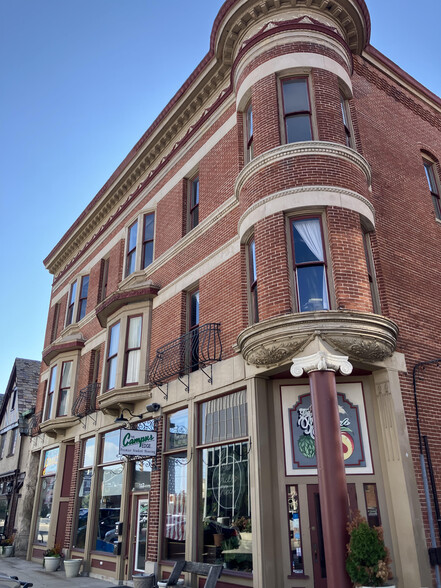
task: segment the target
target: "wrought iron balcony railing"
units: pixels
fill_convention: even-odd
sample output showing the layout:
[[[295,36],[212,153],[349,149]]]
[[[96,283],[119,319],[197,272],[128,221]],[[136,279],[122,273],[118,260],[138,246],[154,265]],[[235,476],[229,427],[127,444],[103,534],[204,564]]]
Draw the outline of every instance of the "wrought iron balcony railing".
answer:
[[[34,414],[30,417],[29,422],[29,434],[32,436],[36,436],[39,432],[39,428],[42,421],[43,411]]]
[[[208,323],[194,329],[175,340],[157,349],[156,356],[149,369],[149,381],[156,386],[160,386],[174,377],[187,374],[198,369],[203,369],[207,366],[221,360],[222,354],[222,347],[220,335],[220,323]]]
[[[73,403],[72,410],[72,415],[77,417],[82,418],[96,411],[96,398],[100,387],[100,383],[93,383],[80,390],[76,398]]]

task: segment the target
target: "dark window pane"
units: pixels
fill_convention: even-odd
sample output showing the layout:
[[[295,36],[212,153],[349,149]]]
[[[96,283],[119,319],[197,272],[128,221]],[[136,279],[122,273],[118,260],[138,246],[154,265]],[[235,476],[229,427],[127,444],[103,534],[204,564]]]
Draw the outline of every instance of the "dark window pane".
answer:
[[[151,240],[153,239],[154,235],[154,214],[149,214],[144,217],[144,241]]]
[[[300,312],[319,310],[325,310],[329,309],[326,280],[325,273],[325,269],[323,265],[315,265],[317,266],[299,267],[297,270],[298,291],[300,308]]]
[[[197,326],[199,323],[199,291],[198,291],[191,294],[191,311],[190,324],[190,328]]]
[[[92,480],[92,471],[90,468],[89,470],[81,471],[79,481],[78,506],[78,512],[76,524],[76,532],[74,540],[74,546],[78,548],[84,549],[88,518],[89,508],[90,492]]]
[[[130,251],[136,247],[137,235],[137,222],[136,222],[130,227],[129,232],[129,241],[128,250]]]
[[[307,84],[307,80],[302,78],[283,81],[283,90],[284,112],[289,113],[303,111],[310,111]]]
[[[135,271],[136,254],[136,250],[135,250],[129,254],[127,258],[127,275],[129,275]]]
[[[86,315],[87,299],[88,298],[80,300],[78,312],[78,320],[81,320]]]
[[[198,178],[192,181],[191,192],[191,208],[192,208],[198,204],[199,204],[199,180]]]
[[[153,241],[149,241],[144,244],[143,251],[143,269],[145,268],[152,263],[153,259]]]
[[[87,298],[88,294],[89,278],[89,276],[84,276],[82,279],[81,287],[80,298]]]
[[[290,143],[290,142],[307,141],[312,139],[310,120],[310,116],[306,114],[305,114],[291,116],[286,118],[286,124],[287,142]]]
[[[197,206],[192,210],[191,217],[191,228],[192,228],[196,227],[199,223],[199,217],[198,210],[198,206]]]

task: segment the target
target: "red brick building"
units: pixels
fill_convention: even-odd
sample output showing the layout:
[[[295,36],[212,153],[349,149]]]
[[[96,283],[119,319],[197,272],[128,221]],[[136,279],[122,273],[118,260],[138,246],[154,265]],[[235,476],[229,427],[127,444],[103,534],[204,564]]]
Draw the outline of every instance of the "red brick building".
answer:
[[[441,318],[437,303],[441,289],[441,207],[440,203],[441,101],[370,45],[370,18],[364,0],[226,0],[214,22],[209,53],[46,259],[44,264],[54,277],[38,397],[33,449],[41,458],[28,557],[39,559],[48,544],[60,543],[71,556],[84,558],[84,572],[123,581],[145,569],[166,576],[176,558],[223,564],[220,587],[313,588],[350,586],[344,567],[347,516],[357,507],[372,526],[381,524],[391,553],[395,585],[408,588],[432,585],[439,568],[430,565],[428,548],[440,543],[435,496],[440,481],[439,370],[440,346]],[[142,453],[141,445],[153,445],[153,457]],[[436,510],[431,520],[427,505]]]

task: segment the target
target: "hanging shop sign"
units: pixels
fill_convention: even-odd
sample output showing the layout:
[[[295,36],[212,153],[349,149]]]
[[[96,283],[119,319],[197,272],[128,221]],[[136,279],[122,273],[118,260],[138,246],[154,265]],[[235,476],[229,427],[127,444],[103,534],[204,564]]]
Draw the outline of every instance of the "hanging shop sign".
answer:
[[[157,449],[157,432],[153,431],[147,431],[120,429],[119,455],[123,455],[152,457],[156,455]]]
[[[282,397],[286,471],[287,475],[315,475],[317,471],[315,432],[310,391],[308,386],[301,385],[297,386],[281,386]],[[364,401],[362,383],[349,383],[337,385],[337,393],[343,456],[347,473],[355,474],[372,473],[372,466]]]

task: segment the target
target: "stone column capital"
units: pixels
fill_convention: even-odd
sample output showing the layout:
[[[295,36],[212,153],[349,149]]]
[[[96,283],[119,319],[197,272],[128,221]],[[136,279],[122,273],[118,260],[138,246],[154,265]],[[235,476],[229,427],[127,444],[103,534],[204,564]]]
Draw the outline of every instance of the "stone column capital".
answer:
[[[292,359],[293,364],[290,369],[291,374],[295,377],[301,377],[304,371],[307,374],[314,371],[331,371],[336,372],[340,371],[344,375],[351,375],[353,368],[352,364],[348,360],[348,356],[337,355],[329,353],[328,351],[321,350],[311,355],[295,358]]]

